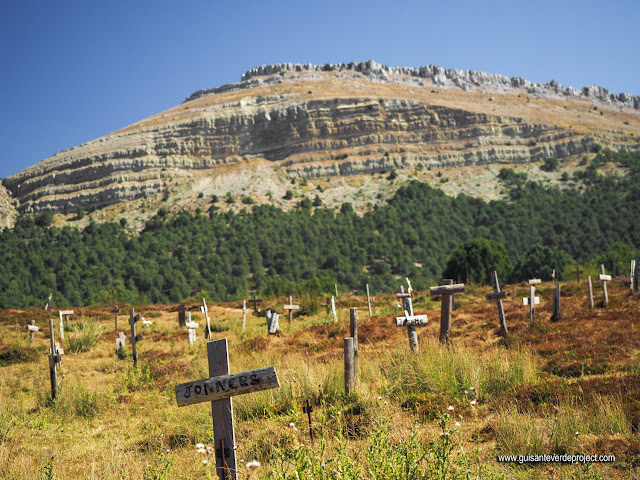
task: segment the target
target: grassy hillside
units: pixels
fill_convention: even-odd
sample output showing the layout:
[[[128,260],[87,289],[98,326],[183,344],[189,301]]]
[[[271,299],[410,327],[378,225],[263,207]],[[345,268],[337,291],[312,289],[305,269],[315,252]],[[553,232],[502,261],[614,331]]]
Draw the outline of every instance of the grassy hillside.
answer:
[[[396,300],[393,294],[378,295],[376,313],[368,318],[365,298],[342,295],[337,299],[338,323],[322,306],[314,313],[297,315],[290,326],[282,314],[280,336],[267,336],[264,315],[248,314],[246,332],[241,331],[242,314],[237,303],[209,304],[215,339],[228,338],[231,372],[275,364],[281,388],[235,398],[234,407],[240,479],[300,478],[363,478],[604,479],[634,478],[638,475],[640,383],[638,379],[638,299],[620,277],[609,284],[610,305],[590,311],[585,281],[563,283],[562,321],[549,324],[552,284],[539,285],[538,323],[530,329],[528,308],[521,305],[521,298],[529,294],[527,284],[506,285],[505,313],[511,336],[507,341],[498,336],[496,305],[483,299],[490,288],[472,287],[456,298],[450,347],[437,344],[440,302],[422,290],[414,292],[415,312],[429,315],[429,325],[419,329],[420,352],[416,356],[409,351],[406,330],[395,326]],[[179,327],[173,306],[138,305],[135,310],[152,322],[139,345],[140,366],[133,368],[129,343],[124,356],[115,356],[113,315],[107,308],[83,309],[67,328],[58,399],[51,402],[47,360],[49,315],[40,309],[0,311],[0,478],[24,479],[39,478],[215,478],[212,465],[195,445],[213,446],[211,408],[205,404],[177,408],[173,388],[180,383],[207,377],[206,347],[199,329],[197,345],[188,347],[186,330]],[[355,394],[344,395],[342,341],[348,334],[348,308],[359,308],[360,380]],[[497,462],[497,455],[556,454],[615,455],[615,462],[584,464]],[[96,345],[83,352],[77,339],[97,324],[103,329]],[[315,443],[311,446],[306,417],[300,406],[308,399],[314,405],[313,420]],[[33,347],[29,346],[26,325],[32,317],[40,328]],[[314,311],[320,302],[317,297],[296,298],[304,311]],[[285,297],[267,299],[263,307],[282,311]],[[255,458],[262,466],[250,472],[244,465]],[[202,314],[193,318],[203,325]]]

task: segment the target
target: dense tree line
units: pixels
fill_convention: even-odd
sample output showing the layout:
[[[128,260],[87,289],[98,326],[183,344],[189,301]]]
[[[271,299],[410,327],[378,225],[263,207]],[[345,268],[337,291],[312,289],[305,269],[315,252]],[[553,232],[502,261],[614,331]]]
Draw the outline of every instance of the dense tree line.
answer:
[[[276,296],[304,288],[330,293],[334,283],[362,291],[367,282],[374,292],[397,289],[398,278],[409,277],[418,289],[446,274],[461,274],[451,267],[456,249],[475,238],[483,238],[500,245],[496,253],[510,280],[520,281],[534,274],[528,270],[552,257],[559,262],[586,262],[594,257],[605,258],[615,243],[617,258],[636,254],[640,243],[637,212],[640,206],[640,153],[603,151],[573,178],[582,188],[552,189],[527,180],[525,176],[500,172],[510,200],[486,202],[462,194],[455,199],[424,183],[413,181],[399,189],[389,203],[359,217],[348,203],[337,212],[303,201],[297,210],[286,212],[269,205],[254,205],[238,213],[218,213],[214,205],[207,215],[184,212],[171,216],[162,208],[139,235],[130,235],[121,223],[90,224],[84,229],[52,227],[49,215],[22,216],[13,229],[4,229],[0,235],[0,308],[40,305],[52,291],[58,305],[78,305],[119,302],[142,302],[164,303],[202,294],[215,301],[245,298],[250,291]],[[626,177],[603,177],[597,171],[604,162],[617,162],[630,170]]]

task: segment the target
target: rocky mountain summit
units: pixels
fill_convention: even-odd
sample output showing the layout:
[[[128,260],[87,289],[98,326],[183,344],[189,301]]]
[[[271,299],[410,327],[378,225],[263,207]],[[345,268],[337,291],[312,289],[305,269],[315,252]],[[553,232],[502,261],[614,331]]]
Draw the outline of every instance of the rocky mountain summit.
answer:
[[[282,64],[259,66],[246,72],[239,83],[193,93],[184,103],[98,139],[61,152],[2,181],[5,191],[0,217],[48,209],[60,214],[73,214],[81,207],[88,210],[159,194],[166,196],[180,187],[184,196],[201,197],[206,181],[218,185],[216,192],[234,194],[234,182],[245,170],[260,167],[260,175],[252,183],[269,184],[270,179],[316,179],[362,175],[388,171],[540,162],[549,157],[567,158],[592,152],[595,143],[612,148],[640,149],[640,98],[625,94],[611,94],[602,87],[570,88],[551,82],[541,85],[520,78],[430,66],[416,68],[388,67],[372,62],[322,65]],[[274,198],[269,188],[260,195],[244,185],[242,191],[260,201]]]

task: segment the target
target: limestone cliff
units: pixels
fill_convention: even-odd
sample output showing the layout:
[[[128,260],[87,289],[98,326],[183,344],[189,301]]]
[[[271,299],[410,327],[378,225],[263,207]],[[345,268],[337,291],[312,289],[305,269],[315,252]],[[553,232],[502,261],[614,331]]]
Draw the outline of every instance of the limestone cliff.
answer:
[[[445,167],[534,162],[553,156],[561,158],[591,152],[594,142],[615,148],[638,148],[640,129],[639,98],[624,94],[613,95],[597,86],[580,90],[565,88],[553,82],[541,86],[522,79],[438,67],[390,68],[371,62],[322,66],[283,64],[258,67],[244,74],[240,83],[197,92],[180,105],[111,134],[57,154],[2,181],[17,201],[21,212],[36,212],[51,207],[56,213],[75,212],[79,205],[100,207],[164,191],[170,182],[191,176],[195,171],[210,169],[211,176],[224,166],[243,168],[251,161],[265,160],[290,177],[312,178],[378,172],[392,168]]]

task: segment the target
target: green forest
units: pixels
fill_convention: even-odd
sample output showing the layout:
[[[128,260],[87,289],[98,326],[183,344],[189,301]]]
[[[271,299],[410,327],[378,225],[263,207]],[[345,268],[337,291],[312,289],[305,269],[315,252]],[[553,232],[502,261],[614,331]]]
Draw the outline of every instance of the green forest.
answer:
[[[561,276],[567,265],[617,260],[620,273],[640,246],[640,153],[614,152],[603,149],[570,178],[563,174],[567,189],[545,187],[506,167],[499,173],[509,199],[488,203],[462,194],[454,198],[425,183],[412,181],[401,187],[389,202],[359,217],[347,202],[337,212],[302,200],[297,209],[286,212],[269,205],[250,205],[238,213],[220,213],[214,203],[208,212],[169,214],[161,208],[138,235],[128,232],[123,223],[90,223],[83,231],[68,225],[63,228],[51,226],[51,212],[20,217],[13,229],[5,228],[0,235],[0,308],[19,308],[44,304],[50,292],[54,294],[54,305],[85,305],[101,303],[168,303],[203,296],[211,300],[238,300],[251,294],[278,295],[304,290],[330,294],[336,282],[343,289],[363,291],[368,282],[373,293],[395,291],[399,278],[409,277],[418,290],[439,281],[444,275],[464,281],[484,282],[489,268],[497,268],[503,281],[518,282],[534,276],[550,276],[550,271],[539,272],[543,268],[556,268]],[[614,177],[600,175],[599,168],[609,161],[628,169],[629,175]]]

